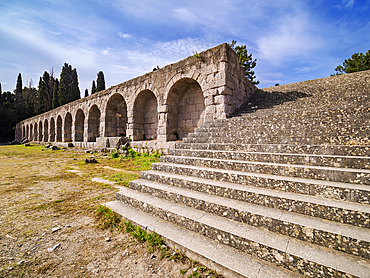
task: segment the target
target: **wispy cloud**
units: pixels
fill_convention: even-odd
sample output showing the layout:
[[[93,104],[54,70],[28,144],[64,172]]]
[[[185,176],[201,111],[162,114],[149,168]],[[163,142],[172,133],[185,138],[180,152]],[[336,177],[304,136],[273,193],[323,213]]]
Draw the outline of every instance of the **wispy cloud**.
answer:
[[[342,5],[346,8],[352,8],[355,2],[355,0],[343,0]]]
[[[276,22],[276,28],[273,28],[269,33],[264,36],[262,35],[258,40],[259,55],[262,59],[266,59],[271,63],[279,65],[289,57],[293,59],[298,56],[302,56],[303,53],[307,53],[323,46],[322,39],[314,33],[305,14],[300,13],[298,14],[286,16]]]

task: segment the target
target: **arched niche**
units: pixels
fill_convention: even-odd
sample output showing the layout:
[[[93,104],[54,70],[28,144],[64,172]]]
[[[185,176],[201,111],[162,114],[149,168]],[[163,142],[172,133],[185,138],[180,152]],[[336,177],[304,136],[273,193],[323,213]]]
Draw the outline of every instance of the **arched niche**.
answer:
[[[194,131],[194,129],[204,122],[205,101],[202,90],[199,84],[196,80],[188,78],[184,78],[177,81],[170,89],[167,100],[168,109],[167,124],[168,122],[167,131],[167,140],[171,140],[182,139],[190,133]]]
[[[76,111],[75,122],[75,135],[74,141],[78,142],[82,142],[84,138],[84,128],[85,116],[82,110],[80,109],[78,109],[77,113]]]
[[[55,121],[53,117],[50,120],[50,141],[53,142],[55,141]]]
[[[34,141],[38,141],[38,127],[36,122],[35,121],[34,128],[34,134],[33,139]]]
[[[64,142],[71,142],[72,140],[72,117],[71,113],[68,112],[65,117],[64,130]]]
[[[88,142],[96,142],[96,138],[100,137],[100,128],[99,130],[100,122],[100,111],[97,105],[93,105],[90,109],[88,117]]]
[[[57,119],[56,132],[57,130],[56,135],[57,138],[56,139],[57,142],[62,142],[62,118],[59,114],[58,116]]]
[[[48,130],[49,130],[48,120],[46,119],[45,118],[44,125],[44,134],[43,136],[44,142],[48,142],[49,138],[49,134]]]
[[[133,140],[153,140],[157,138],[158,118],[158,108],[157,99],[152,91],[148,90],[143,90],[145,91],[140,92],[136,98],[134,103],[133,116]]]
[[[29,140],[32,141],[33,139],[33,125],[31,122],[30,127],[30,131]]]
[[[42,142],[43,140],[43,130],[42,121],[40,121],[39,124],[38,137],[38,141]]]
[[[112,96],[109,100],[107,104],[105,119],[105,137],[111,137],[126,136],[127,120],[127,107],[126,103],[124,99],[121,95],[117,93]]]

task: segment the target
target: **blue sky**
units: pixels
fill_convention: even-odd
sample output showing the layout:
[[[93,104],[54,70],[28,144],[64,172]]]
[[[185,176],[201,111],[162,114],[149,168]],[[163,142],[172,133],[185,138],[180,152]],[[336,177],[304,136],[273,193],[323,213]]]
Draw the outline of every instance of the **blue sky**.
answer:
[[[189,0],[185,1],[163,0],[154,1],[144,0],[38,0],[0,0],[0,81],[3,91],[14,90],[18,73],[22,74],[23,86],[32,79],[35,88],[44,71],[54,70],[54,76],[59,77],[62,66],[66,62],[77,68],[81,93],[87,88],[90,94],[92,80],[101,69],[104,73],[107,87],[113,86],[150,71],[156,66],[163,67],[168,64],[184,59],[193,54],[235,39],[240,44],[244,44],[257,60],[256,75],[260,83],[259,88],[272,86],[276,83],[284,84],[329,76],[339,64],[356,52],[365,52],[370,49],[370,0],[320,0],[314,1],[292,0],[243,0]]]

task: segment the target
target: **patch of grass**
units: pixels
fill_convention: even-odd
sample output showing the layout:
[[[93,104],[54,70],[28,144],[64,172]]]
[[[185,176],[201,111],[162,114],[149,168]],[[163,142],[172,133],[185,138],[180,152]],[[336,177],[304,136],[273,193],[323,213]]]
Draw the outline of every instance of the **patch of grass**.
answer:
[[[116,228],[117,228],[121,221],[119,215],[114,212],[110,209],[105,206],[101,205],[97,207],[95,216],[98,222],[98,226],[102,229],[108,229],[112,230]]]
[[[128,187],[129,181],[137,179],[140,177],[138,174],[124,173],[119,173],[117,174],[113,174],[107,177],[108,180],[113,181],[120,185],[127,187]]]
[[[34,145],[27,147],[23,145],[10,145],[8,146],[1,146],[0,151],[0,156],[10,156],[8,157],[15,156],[19,156],[28,157],[36,155],[43,155],[42,149],[45,147],[38,145]],[[44,154],[44,155],[48,155],[49,154]]]

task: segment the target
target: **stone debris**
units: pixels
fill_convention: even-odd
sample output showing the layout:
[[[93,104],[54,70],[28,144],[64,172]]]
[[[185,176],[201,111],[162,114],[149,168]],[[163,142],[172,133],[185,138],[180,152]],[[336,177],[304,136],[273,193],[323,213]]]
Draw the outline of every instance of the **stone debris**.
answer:
[[[52,252],[61,245],[59,244],[57,244],[47,249],[48,252]]]
[[[54,227],[56,228],[52,228],[52,233],[53,233],[60,230],[62,228],[58,227]]]
[[[17,265],[19,265],[24,264],[29,262],[26,260],[22,260],[18,262]]]
[[[89,158],[87,158],[85,159],[85,163],[98,163],[96,159],[93,157]]]

